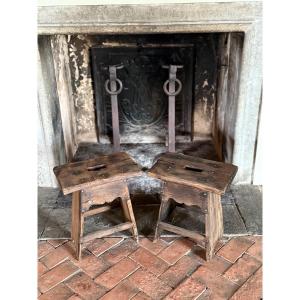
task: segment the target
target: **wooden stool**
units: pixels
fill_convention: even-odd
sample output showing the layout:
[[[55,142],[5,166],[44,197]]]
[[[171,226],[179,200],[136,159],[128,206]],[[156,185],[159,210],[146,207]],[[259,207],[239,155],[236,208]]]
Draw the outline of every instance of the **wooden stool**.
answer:
[[[130,229],[134,238],[138,243],[138,233],[126,180],[131,177],[140,176],[142,172],[137,164],[131,158],[127,153],[120,152],[109,155],[99,155],[98,157],[88,160],[70,163],[60,166],[54,168],[54,172],[62,189],[64,196],[72,192],[72,222],[71,237],[75,245],[75,250],[77,259],[81,259],[81,248],[82,244],[96,238],[104,237],[113,233]],[[91,208],[91,206],[109,203],[117,198],[121,198],[121,203],[126,222],[109,228],[100,230],[89,234],[83,237],[84,218],[110,210],[111,206],[103,206],[95,208]]]
[[[233,165],[175,153],[167,153],[162,155],[148,173],[151,176],[160,179],[164,182],[161,203],[154,241],[157,241],[160,237],[162,230],[166,230],[192,239],[199,243],[205,242],[206,248],[206,259],[209,260],[213,257],[215,247],[217,242],[223,235],[223,218],[221,202],[221,195],[225,192],[227,187],[231,182],[237,171],[237,167]],[[181,203],[189,206],[193,205],[199,207],[202,213],[205,214],[205,237],[195,232],[164,222],[165,220],[176,203]]]

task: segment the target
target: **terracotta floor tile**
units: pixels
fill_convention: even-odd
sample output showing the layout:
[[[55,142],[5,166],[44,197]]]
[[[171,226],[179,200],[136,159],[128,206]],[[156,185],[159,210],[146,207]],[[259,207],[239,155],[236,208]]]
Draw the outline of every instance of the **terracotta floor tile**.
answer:
[[[98,256],[100,255],[112,247],[112,245],[104,240],[105,239],[95,239],[86,245],[86,248],[96,256]]]
[[[152,273],[142,269],[139,269],[128,278],[134,285],[147,295],[149,296],[153,299],[158,300],[163,299],[167,294],[171,292],[172,288],[167,285],[162,281],[159,279]]]
[[[113,246],[117,245],[118,244],[125,239],[122,237],[106,237],[102,239],[104,239],[104,240]]]
[[[41,292],[44,293],[52,288],[69,277],[77,273],[80,270],[69,260],[63,262],[47,272],[42,275],[39,279],[38,285]]]
[[[223,297],[225,299],[229,299],[234,293],[238,288],[238,285],[237,285],[230,281],[226,278],[218,273],[207,268],[203,266],[201,266],[190,276],[194,279],[199,281],[212,290],[213,293],[216,293],[219,297]]]
[[[54,247],[46,241],[39,241],[38,244],[38,258],[40,258],[47,254],[48,253],[52,250],[54,249]]]
[[[140,292],[135,296],[130,300],[151,300],[151,298],[142,292]]]
[[[205,291],[206,287],[201,283],[191,278],[189,278],[186,280],[174,289],[165,299],[168,300],[183,300],[181,299],[188,300],[192,300],[196,299]]]
[[[208,288],[196,299],[199,300],[227,300],[229,299],[220,296],[215,293],[214,293],[209,289]],[[247,300],[245,299],[239,299],[242,300]]]
[[[139,291],[139,289],[131,282],[127,280],[125,280],[123,281],[113,289],[102,297],[101,300],[125,300],[132,299],[132,297],[136,295]]]
[[[246,253],[247,253],[252,256],[261,261],[262,261],[262,238],[261,236],[259,237],[253,237],[253,239],[255,243],[248,249],[247,249]]]
[[[73,276],[68,280],[65,283],[67,286],[82,298],[88,300],[94,300],[98,299],[106,293],[106,290],[102,287],[96,284],[89,276],[82,272]]]
[[[81,300],[83,299],[79,297],[79,296],[75,294],[73,295],[69,298],[67,299],[70,300]],[[53,298],[52,300],[54,300]]]
[[[262,299],[263,295],[262,294],[262,268],[260,268],[253,276],[249,278],[241,288],[235,293],[231,299],[232,300],[258,300]]]
[[[67,239],[51,239],[47,241],[52,245],[52,246],[56,248],[61,245],[68,241]]]
[[[168,244],[168,243],[161,239],[160,239],[155,243],[154,243],[150,240],[147,238],[142,238],[139,243],[139,245],[145,248],[152,253],[156,255],[160,252],[169,245]]]
[[[151,272],[157,276],[161,274],[168,268],[168,264],[147,250],[142,247],[140,247],[134,252],[129,256],[131,258],[138,263]]]
[[[185,255],[187,256],[184,256],[166,271],[161,275],[158,277],[165,282],[170,286],[174,288],[175,287],[189,275],[196,270],[199,265],[200,265],[200,261],[195,258],[196,257]]]
[[[95,277],[95,282],[99,284],[107,289],[111,289],[114,287],[121,281],[131,274],[140,267],[139,266],[136,262],[135,262],[129,258],[125,257],[119,262],[96,278]]]
[[[96,239],[84,245],[80,262],[75,259],[73,246],[70,241],[56,240],[39,242],[39,251],[38,270],[39,278],[38,287],[40,292],[39,299],[64,300],[94,300],[98,299],[129,300],[143,300],[178,299],[187,300],[191,299],[204,300],[259,300],[262,293],[262,273],[261,269],[262,261],[262,237],[256,236],[234,238],[222,241],[219,245],[220,249],[210,262],[202,259],[202,252],[196,253],[198,248],[191,240],[183,238],[173,238],[171,243],[161,240],[155,245],[150,239],[142,238],[139,245],[131,238],[109,238]]]
[[[50,269],[51,269],[55,266],[68,258],[73,259],[74,252],[72,243],[70,242],[68,242],[52,250],[47,254],[40,259],[41,262]]]
[[[119,244],[118,244],[114,247],[110,249],[100,256],[98,257],[102,257],[104,261],[108,262],[111,265],[113,265],[136,250],[138,248],[138,244],[134,241],[131,239],[126,239]]]
[[[217,252],[217,255],[223,257],[229,261],[233,263],[240,257],[251,247],[254,242],[244,237],[236,237],[238,238],[233,238]]]
[[[204,263],[204,267],[205,266],[211,270],[212,270],[221,274],[223,274],[232,264],[228,261],[223,258],[216,255],[209,261]]]
[[[38,263],[38,277],[39,277],[45,273],[47,270],[48,272],[48,269],[43,263],[39,262]]]
[[[72,290],[71,290],[66,286],[62,283],[43,294],[38,298],[41,300],[64,300],[68,299],[74,294]]]
[[[261,267],[261,262],[255,258],[245,253],[241,258],[224,273],[224,276],[233,282],[239,285],[241,285],[253,274],[257,271],[257,269]]]
[[[194,244],[193,242],[187,239],[179,239],[174,241],[171,245],[164,249],[158,256],[159,257],[167,262],[167,263],[172,264],[176,263],[180,258],[189,252],[192,248]]]
[[[80,268],[91,277],[94,278],[108,269],[110,266],[105,260],[100,257],[97,257],[93,254],[87,250],[86,249],[82,251],[81,261],[74,260],[74,264]]]

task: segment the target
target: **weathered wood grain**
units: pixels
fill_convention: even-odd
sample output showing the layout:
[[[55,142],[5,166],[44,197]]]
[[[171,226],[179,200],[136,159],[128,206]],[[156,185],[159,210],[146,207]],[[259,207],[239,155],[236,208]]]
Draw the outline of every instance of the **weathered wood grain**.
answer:
[[[190,230],[185,229],[181,227],[175,226],[171,224],[164,222],[159,222],[159,225],[160,229],[172,232],[178,234],[182,236],[192,238],[190,239],[197,241],[195,242],[200,243],[206,240],[206,238],[202,235],[198,233],[194,232]]]
[[[125,220],[131,222],[132,224],[133,225],[131,230],[133,237],[136,240],[137,244],[139,240],[138,236],[138,232],[134,214],[131,202],[129,191],[127,185],[126,186],[126,194],[125,196],[121,198],[121,203],[123,211],[125,218]]]
[[[116,182],[107,183],[102,185],[89,188],[82,190],[82,211],[87,211],[93,205],[100,205],[105,203],[109,203],[120,197],[121,198],[127,198],[129,194],[128,191],[126,181],[114,181]]]
[[[194,239],[197,243],[202,243],[204,239],[206,246],[206,258],[208,262],[213,257],[216,244],[223,234],[223,216],[221,202],[221,195],[226,189],[232,180],[236,173],[237,167],[233,165],[202,159],[181,154],[167,153],[161,156],[148,173],[152,176],[158,178],[164,181],[164,186],[162,192],[162,199],[156,228],[154,241],[158,240],[163,229]],[[171,199],[176,203],[181,203],[188,206],[194,205],[200,208],[201,212],[205,214],[205,239],[200,234],[162,221],[168,217]]]
[[[132,176],[141,175],[142,173],[139,166],[135,163],[127,153],[119,152],[108,155],[100,155],[93,159],[65,164],[54,168],[54,172],[62,189],[64,194],[73,193],[72,208],[72,240],[75,245],[76,258],[79,260],[81,256],[82,243],[86,242],[92,239],[106,236],[116,232],[131,229],[134,238],[138,243],[138,232],[126,180]],[[92,233],[83,237],[84,218],[90,216],[107,211],[112,208],[108,205],[90,209],[92,206],[101,205],[111,202],[120,197],[126,222],[112,227],[103,229]]]
[[[130,198],[129,197],[127,198],[123,198],[121,199],[121,203],[124,215],[126,220],[130,222],[131,222],[132,226],[131,231],[134,239],[135,239],[137,243],[139,242],[138,233],[137,227],[135,219]]]
[[[156,163],[148,172],[149,175],[162,180],[181,184],[220,194],[224,193],[234,177],[237,171],[237,167],[231,164],[222,163],[185,155],[176,153],[165,153],[160,157]]]
[[[111,227],[106,229],[99,230],[95,232],[89,234],[81,238],[81,243],[85,243],[96,238],[100,238],[113,234],[113,233],[123,231],[132,228],[133,224],[132,222],[125,222]]]
[[[222,237],[223,233],[223,216],[221,202],[221,196],[214,193],[209,193],[208,198],[208,212],[205,217],[206,218],[205,225],[206,236],[207,240],[206,249],[206,259],[209,260],[213,257],[214,253],[214,251],[217,241]]]
[[[157,242],[159,239],[163,230],[160,226],[159,227],[161,221],[164,221],[173,209],[175,207],[175,203],[174,200],[170,199],[167,197],[162,193],[162,196],[160,208],[158,218],[157,224],[155,230],[154,242]]]
[[[126,179],[129,177],[138,176],[142,175],[141,169],[131,158],[126,152],[119,152],[108,155],[99,155],[99,157],[84,161],[70,163],[60,166],[55,167],[53,170],[63,191],[64,195],[80,190],[103,184]]]
[[[92,209],[89,210],[83,213],[84,218],[87,217],[104,212],[111,210],[112,207],[108,205],[100,207],[99,207]]]
[[[170,182],[166,182],[163,189],[163,194],[165,198],[171,199],[175,199],[176,203],[180,203],[184,204],[188,206],[196,206],[200,208],[203,213],[207,213],[207,202],[208,192],[197,189],[180,184]]]
[[[84,219],[82,214],[81,211],[81,191],[77,191],[73,193],[72,198],[72,226],[71,233],[72,239],[74,243],[75,249],[75,254],[78,261],[81,257],[81,249],[82,247],[80,241],[82,237],[83,233],[83,223]]]

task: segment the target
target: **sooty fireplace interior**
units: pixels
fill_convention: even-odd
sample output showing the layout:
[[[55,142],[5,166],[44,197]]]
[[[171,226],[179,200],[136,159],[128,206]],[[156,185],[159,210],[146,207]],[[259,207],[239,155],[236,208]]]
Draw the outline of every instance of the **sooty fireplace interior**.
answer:
[[[168,72],[162,67],[170,64],[177,65],[183,65],[183,68],[178,72],[177,76],[182,83],[182,91],[176,98],[176,111],[175,115],[176,127],[176,135],[186,137],[189,142],[191,140],[192,96],[193,82],[194,60],[193,44],[150,44],[142,43],[138,42],[130,44],[125,44],[113,47],[109,46],[96,46],[91,48],[93,72],[97,113],[99,140],[112,136],[112,121],[111,100],[109,95],[104,88],[104,84],[109,77],[108,66],[112,65],[116,65],[120,67],[117,71],[117,77],[123,86],[123,91],[118,95],[120,134],[122,143],[141,143],[164,142],[166,134],[168,117],[168,100],[162,88],[163,84],[168,76]]]
[[[216,153],[223,158],[226,153],[226,141],[221,141],[220,134],[227,135],[217,125],[218,109],[224,110],[218,115],[225,114],[226,106],[233,108],[229,113],[234,117],[234,101],[239,72],[239,61],[242,51],[243,33],[199,33],[195,34],[110,35],[72,35],[68,37],[68,44],[73,95],[76,113],[76,133],[78,142],[97,142],[101,144],[109,144],[112,140],[112,116],[110,100],[110,96],[105,90],[104,85],[109,76],[108,65],[123,65],[122,69],[117,70],[117,76],[123,84],[123,90],[118,96],[119,117],[121,144],[152,143],[160,143],[165,144],[168,126],[168,99],[163,90],[163,84],[168,78],[168,71],[162,67],[169,64],[183,65],[183,69],[178,69],[176,76],[182,83],[182,90],[176,98],[176,143],[192,143],[199,140],[211,140]],[[231,99],[226,103],[217,98],[221,95],[224,99],[224,89]],[[222,75],[226,69],[229,74],[225,79]],[[230,44],[231,52],[226,51]],[[221,108],[224,103],[225,107]]]

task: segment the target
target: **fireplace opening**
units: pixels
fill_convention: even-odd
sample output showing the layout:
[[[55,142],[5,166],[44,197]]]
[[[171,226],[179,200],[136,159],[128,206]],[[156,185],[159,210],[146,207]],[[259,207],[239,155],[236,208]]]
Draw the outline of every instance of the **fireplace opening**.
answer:
[[[182,90],[175,98],[176,151],[189,155],[228,162],[232,162],[233,152],[235,144],[234,140],[244,39],[244,34],[240,32],[211,33],[111,35],[83,34],[75,34],[63,36],[39,36],[39,46],[42,65],[48,77],[56,81],[60,111],[63,121],[64,135],[71,138],[63,141],[68,145],[74,145],[74,151],[70,151],[72,157],[79,146],[82,150],[79,155],[83,160],[97,153],[109,153],[113,152],[112,141],[112,118],[109,94],[105,92],[105,83],[109,77],[109,65],[123,65],[122,69],[117,69],[117,77],[121,82],[123,89],[118,98],[121,151],[126,151],[144,168],[150,168],[158,155],[167,151],[168,119],[168,96],[164,93],[163,86],[169,76],[169,72],[164,66],[174,64],[184,66],[177,69],[176,77],[182,84]]]
[[[182,84],[182,91],[176,97],[175,115],[176,151],[209,159],[231,162],[234,148],[234,135],[244,34],[239,32],[223,33],[155,34],[125,35],[112,35],[76,34],[67,36],[68,60],[70,75],[70,82],[74,106],[75,140],[77,145],[81,145],[84,153],[92,153],[91,148],[108,153],[112,152],[112,113],[110,96],[105,90],[105,83],[109,77],[109,65],[123,66],[115,72],[119,81],[116,88],[124,87],[118,97],[118,103],[121,149],[128,152],[145,168],[149,168],[158,154],[167,151],[168,119],[168,96],[164,93],[163,86],[169,75],[164,65],[180,65],[184,67],[177,70],[176,76]]]

